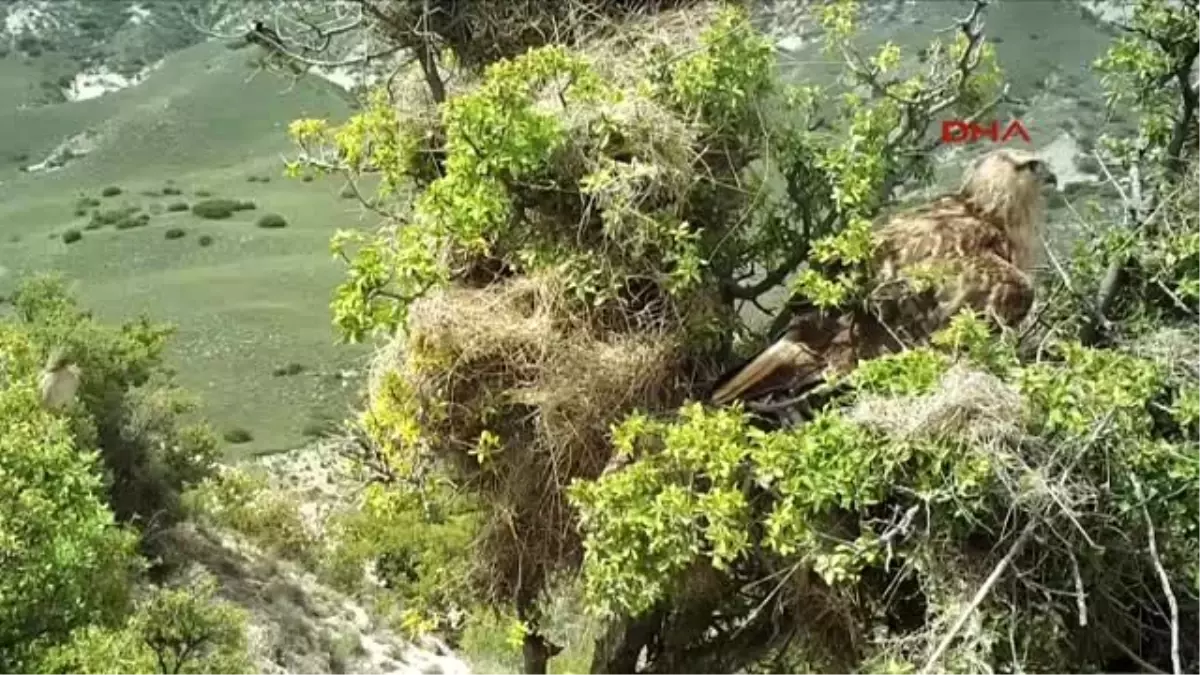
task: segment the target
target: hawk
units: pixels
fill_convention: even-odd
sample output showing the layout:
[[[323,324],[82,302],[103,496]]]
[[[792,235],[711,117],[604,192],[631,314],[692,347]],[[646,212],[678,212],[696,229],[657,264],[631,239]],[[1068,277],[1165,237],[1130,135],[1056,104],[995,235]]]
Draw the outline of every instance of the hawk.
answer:
[[[55,350],[50,356],[39,380],[39,389],[40,403],[48,410],[60,410],[68,406],[74,399],[80,384],[81,376],[80,370],[62,350]]]
[[[893,215],[874,233],[875,251],[868,269],[869,282],[867,300],[860,308],[823,312],[811,306],[801,311],[782,337],[743,366],[726,375],[711,394],[711,401],[720,406],[738,399],[753,399],[782,390],[796,392],[813,388],[831,376],[849,373],[857,363],[922,341],[941,328],[960,310],[970,308],[1001,326],[1015,326],[1025,317],[1033,301],[1032,271],[1035,241],[1044,211],[1043,187],[1058,184],[1047,164],[1032,153],[1002,148],[983,157],[968,170],[961,188],[914,209]]]

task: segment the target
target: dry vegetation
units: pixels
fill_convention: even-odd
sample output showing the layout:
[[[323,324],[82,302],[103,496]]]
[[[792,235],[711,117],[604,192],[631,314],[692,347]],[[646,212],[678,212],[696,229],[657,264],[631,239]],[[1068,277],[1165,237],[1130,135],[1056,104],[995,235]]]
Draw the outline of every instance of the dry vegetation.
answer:
[[[680,338],[668,330],[625,330],[593,326],[572,311],[561,284],[551,278],[521,278],[480,288],[457,288],[422,299],[412,309],[408,334],[381,352],[374,369],[371,400],[374,410],[419,410],[423,438],[432,457],[447,463],[493,507],[480,543],[492,568],[479,571],[489,598],[500,601],[541,587],[550,574],[579,562],[579,539],[564,494],[573,478],[597,478],[610,459],[609,426],[639,405],[666,410],[678,404],[690,387]],[[398,447],[410,439],[394,438]]]

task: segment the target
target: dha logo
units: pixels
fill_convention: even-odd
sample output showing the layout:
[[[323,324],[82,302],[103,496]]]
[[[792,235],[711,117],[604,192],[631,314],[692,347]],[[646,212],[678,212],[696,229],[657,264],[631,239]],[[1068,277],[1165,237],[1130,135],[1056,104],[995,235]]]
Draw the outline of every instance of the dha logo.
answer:
[[[993,121],[987,126],[982,126],[976,123],[959,120],[946,120],[942,122],[941,135],[941,142],[949,144],[973,143],[977,142],[982,138],[986,138],[993,143],[1006,143],[1015,136],[1019,136],[1026,143],[1031,143],[1031,139],[1024,126],[1020,121],[1013,119],[1001,133],[1001,122]]]

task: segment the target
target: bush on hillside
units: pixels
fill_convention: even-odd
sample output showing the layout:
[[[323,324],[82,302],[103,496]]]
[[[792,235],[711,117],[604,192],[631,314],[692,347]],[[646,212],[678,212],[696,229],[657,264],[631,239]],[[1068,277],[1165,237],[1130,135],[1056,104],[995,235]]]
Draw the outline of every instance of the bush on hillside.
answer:
[[[188,203],[180,201],[170,203],[167,207],[167,211],[172,213],[177,212],[181,212],[188,211],[190,207]]]
[[[97,210],[92,213],[89,225],[94,225],[93,230],[107,225],[116,225],[121,221],[135,218],[141,207],[131,205],[120,208],[103,210]]]
[[[253,435],[249,430],[239,427],[235,427],[226,431],[223,435],[224,441],[234,444],[241,444],[253,441]]]
[[[107,186],[101,190],[101,196],[106,198],[120,195],[123,191],[120,187],[116,186]]]
[[[192,213],[198,217],[213,220],[230,218],[233,214],[239,210],[239,202],[235,200],[219,198],[215,199],[207,199],[197,202],[192,205]]]
[[[201,247],[205,247],[209,246],[213,243],[214,239],[211,235],[205,234],[198,237],[198,243]]]
[[[126,215],[115,222],[114,227],[118,230],[124,230],[147,226],[150,221],[150,215],[145,213]]]
[[[182,190],[174,185],[169,185],[164,187],[161,191],[163,195],[170,196],[177,196],[182,194]]]
[[[14,316],[0,326],[13,334],[23,336],[34,346],[22,353],[10,354],[6,365],[8,377],[36,377],[50,349],[60,348],[73,359],[83,374],[77,404],[69,409],[70,422],[78,447],[98,449],[110,478],[108,501],[119,520],[153,528],[168,526],[179,517],[179,492],[211,472],[217,453],[216,439],[204,424],[185,424],[180,418],[195,409],[195,402],[174,385],[162,361],[162,352],[172,330],[142,318],[114,327],[101,324],[67,295],[63,280],[51,277],[37,277],[23,282],[13,297]]]
[[[72,228],[64,231],[61,236],[62,240],[66,245],[80,241],[83,237],[82,233],[80,230]]]
[[[65,638],[77,627],[114,620],[125,612],[126,586],[135,565],[136,535],[116,525],[106,502],[97,453],[76,443],[70,419],[48,413],[39,406],[33,368],[22,373],[12,366],[41,357],[29,335],[6,323],[0,325],[0,342],[7,357],[15,362],[6,372],[6,384],[0,394],[0,501],[12,505],[0,521],[0,540],[4,541],[4,564],[0,566],[0,669],[4,672],[30,672],[38,651]]]
[[[210,477],[190,490],[185,496],[185,503],[190,514],[199,521],[221,526],[240,533],[265,551],[283,558],[311,565],[315,560],[318,542],[306,526],[300,511],[297,495],[281,490],[273,490],[261,473],[232,468]]]
[[[296,362],[291,362],[285,365],[277,367],[272,370],[272,375],[279,377],[297,375],[304,372],[306,369],[303,364]]]
[[[253,210],[257,209],[257,204],[252,200],[239,200],[237,203],[236,210],[239,211]]]
[[[60,673],[208,673],[235,674],[253,672],[253,664],[249,661],[246,628],[247,618],[243,610],[216,597],[216,585],[212,577],[204,577],[187,586],[176,588],[156,588],[140,601],[135,612],[116,628],[91,625],[76,631],[67,642],[50,650],[39,662],[41,672]]]
[[[139,320],[115,328],[99,324],[66,294],[62,281],[43,277],[24,281],[12,298],[13,312],[0,323],[4,384],[0,398],[0,502],[22,505],[0,517],[4,564],[0,566],[0,668],[5,672],[171,672],[196,668],[203,672],[246,672],[245,625],[204,588],[134,592],[149,561],[137,555],[140,528],[142,551],[155,555],[158,528],[170,524],[179,513],[170,496],[208,476],[215,457],[215,442],[202,426],[182,426],[178,418],[191,408],[168,383],[159,358],[168,331]],[[62,349],[79,367],[82,383],[75,401],[54,413],[41,406],[37,389],[42,365],[51,349]],[[129,613],[135,596],[142,598],[135,613]]]
[[[269,213],[260,217],[257,221],[257,225],[259,228],[270,229],[277,229],[286,227],[288,224],[285,218],[279,214]]]
[[[186,231],[181,228],[169,228],[164,231],[164,238],[168,240],[173,240],[182,238],[186,235]]]

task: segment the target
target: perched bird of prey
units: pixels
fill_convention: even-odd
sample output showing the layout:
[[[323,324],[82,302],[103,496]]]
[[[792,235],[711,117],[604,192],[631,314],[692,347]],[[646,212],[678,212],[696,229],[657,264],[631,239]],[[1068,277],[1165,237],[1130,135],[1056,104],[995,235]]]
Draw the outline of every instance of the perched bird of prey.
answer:
[[[79,369],[63,351],[59,349],[52,352],[42,373],[39,383],[39,389],[41,404],[46,408],[52,410],[59,410],[69,405],[76,395],[81,379],[81,374]]]
[[[1033,302],[1032,270],[1037,233],[1044,210],[1043,187],[1058,183],[1054,173],[1035,154],[1005,148],[985,155],[968,170],[960,190],[913,209],[893,215],[875,232],[875,254],[868,268],[868,299],[862,308],[823,312],[813,307],[800,312],[783,336],[745,365],[726,375],[713,392],[711,402],[722,406],[736,399],[751,399],[782,390],[793,392],[808,390],[832,376],[850,372],[860,360],[872,358],[925,340],[962,309],[969,307],[999,325],[1014,326],[1023,319]]]

